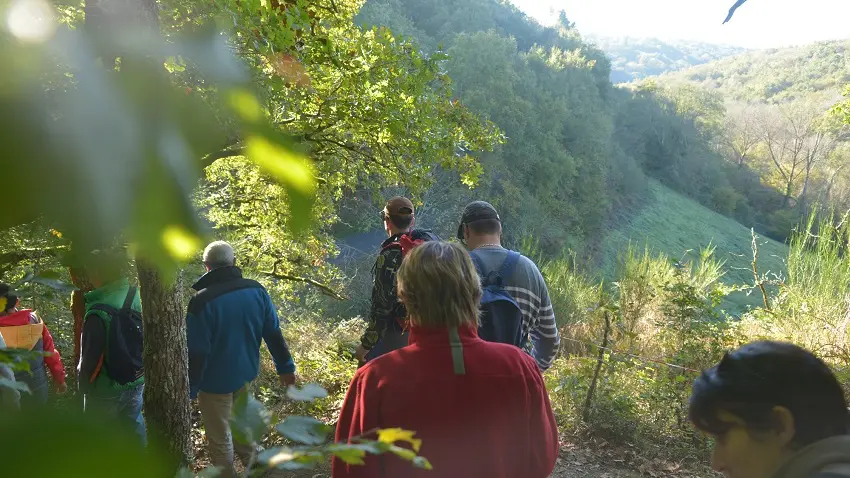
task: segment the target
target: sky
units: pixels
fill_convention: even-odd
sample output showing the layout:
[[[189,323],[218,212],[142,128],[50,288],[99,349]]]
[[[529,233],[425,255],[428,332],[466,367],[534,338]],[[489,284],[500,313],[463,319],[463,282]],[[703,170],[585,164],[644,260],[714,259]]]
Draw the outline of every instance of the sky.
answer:
[[[687,40],[754,48],[773,48],[803,44],[824,40],[850,38],[850,0],[749,0],[738,9],[730,22],[724,25],[722,23],[735,0],[510,0],[519,8],[542,23],[550,24],[556,19],[558,10],[565,10],[568,18],[583,35],[649,37],[665,40]]]

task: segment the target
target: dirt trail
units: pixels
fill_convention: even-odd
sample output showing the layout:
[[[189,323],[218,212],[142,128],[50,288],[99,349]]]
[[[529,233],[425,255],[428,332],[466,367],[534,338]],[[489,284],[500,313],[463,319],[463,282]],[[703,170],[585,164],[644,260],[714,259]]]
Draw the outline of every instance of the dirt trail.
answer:
[[[599,456],[591,451],[570,445],[566,445],[562,450],[556,468],[550,478],[639,478],[652,475],[629,470],[615,462],[610,461],[607,457]],[[272,478],[331,478],[329,470],[317,470],[294,472],[277,472],[266,475]]]

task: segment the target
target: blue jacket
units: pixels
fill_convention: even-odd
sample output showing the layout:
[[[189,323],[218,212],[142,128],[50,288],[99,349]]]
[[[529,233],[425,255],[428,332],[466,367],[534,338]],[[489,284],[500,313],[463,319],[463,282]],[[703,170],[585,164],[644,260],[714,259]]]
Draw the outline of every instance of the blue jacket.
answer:
[[[271,353],[278,374],[294,373],[295,365],[281,332],[276,310],[266,290],[258,282],[242,278],[241,270],[235,267],[225,267],[212,270],[203,276],[193,287],[197,292],[189,303],[187,317],[190,393],[191,398],[195,398],[199,390],[209,393],[220,394],[233,393],[257,377],[259,369],[260,344],[263,339]]]

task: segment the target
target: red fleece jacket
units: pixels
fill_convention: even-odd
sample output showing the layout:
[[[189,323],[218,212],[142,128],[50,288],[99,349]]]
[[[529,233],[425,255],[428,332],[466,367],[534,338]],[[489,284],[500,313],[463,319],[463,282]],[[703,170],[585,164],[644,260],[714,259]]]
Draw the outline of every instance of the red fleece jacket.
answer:
[[[66,375],[62,364],[60,355],[56,348],[52,337],[45,323],[42,329],[42,333],[43,351],[52,353],[52,355],[44,357],[44,363],[56,384],[63,384],[66,380]],[[34,312],[28,309],[24,309],[5,316],[0,317],[0,327],[9,326],[17,326],[26,325],[39,322]]]
[[[478,338],[474,330],[466,328],[459,331],[462,348],[464,373],[455,372],[448,329],[431,330],[412,328],[409,345],[370,362],[356,373],[345,400],[337,426],[336,441],[343,442],[375,428],[400,428],[416,432],[416,438],[423,440],[420,454],[431,462],[434,471],[414,469],[410,463],[390,454],[366,457],[365,466],[349,465],[334,457],[333,478],[375,477],[506,478],[547,478],[553,470],[559,449],[557,427],[543,380],[535,360],[514,346],[486,342]]]

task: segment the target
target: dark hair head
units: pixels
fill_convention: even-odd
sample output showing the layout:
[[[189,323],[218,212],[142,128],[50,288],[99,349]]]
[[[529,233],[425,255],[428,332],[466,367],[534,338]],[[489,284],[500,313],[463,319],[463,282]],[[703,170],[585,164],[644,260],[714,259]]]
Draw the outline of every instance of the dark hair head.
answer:
[[[497,234],[501,232],[501,219],[496,209],[490,203],[483,201],[475,201],[470,203],[465,207],[457,232],[457,236],[462,242],[464,238],[464,226],[468,226],[473,233],[481,235]]]
[[[394,227],[401,230],[405,230],[411,227],[414,219],[414,215],[396,215],[390,214],[388,216],[390,220]]]
[[[689,418],[698,429],[714,435],[723,435],[736,425],[720,418],[720,412],[726,412],[743,420],[747,429],[756,432],[776,429],[778,425],[774,408],[785,407],[794,418],[795,427],[794,446],[801,447],[832,436],[847,434],[850,421],[843,391],[835,376],[826,364],[811,353],[793,344],[769,341],[760,341],[745,345],[725,355],[719,364],[707,370],[694,382],[690,401]]]
[[[381,217],[385,220],[388,218],[394,227],[401,230],[406,230],[410,228],[414,219],[414,206],[410,199],[400,196],[395,196],[388,201],[381,213]]]
[[[0,296],[6,299],[5,307],[0,312],[5,312],[9,310],[14,309],[17,305],[19,298],[17,294],[10,285],[4,283],[0,283]]]
[[[497,234],[501,232],[501,222],[497,220],[493,219],[486,219],[473,222],[466,224],[470,229],[474,233],[478,235],[484,235]]]

